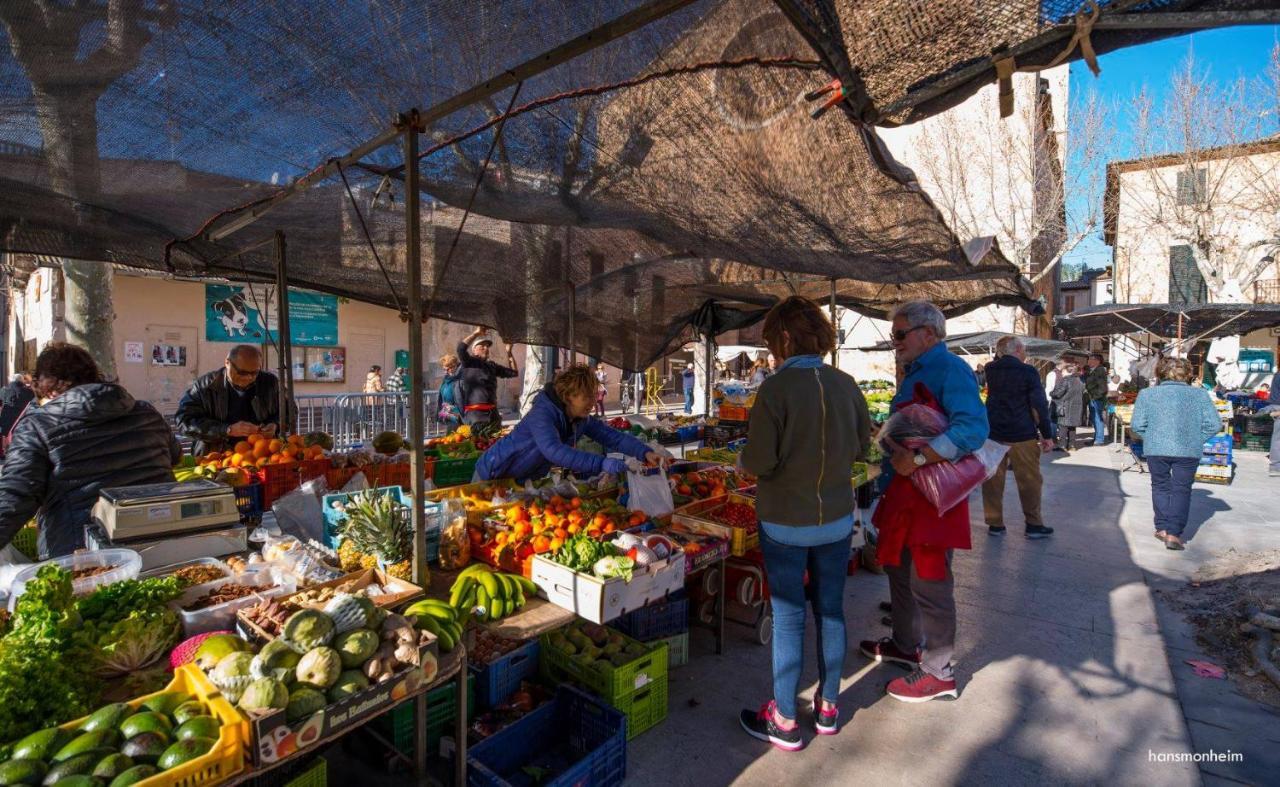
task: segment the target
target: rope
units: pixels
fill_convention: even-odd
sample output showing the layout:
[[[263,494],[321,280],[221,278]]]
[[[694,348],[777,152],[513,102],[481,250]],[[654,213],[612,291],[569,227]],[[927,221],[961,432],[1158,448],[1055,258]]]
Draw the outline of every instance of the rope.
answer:
[[[364,236],[377,264],[385,279],[397,309],[402,315],[406,314],[388,272],[383,263],[369,232],[364,216],[359,208],[340,161],[339,160],[337,167],[348,197],[359,221]]]
[[[1100,68],[1091,38],[1094,23],[1100,18],[1101,10],[1097,0],[1084,0],[1080,8],[1074,16],[1075,31],[1063,50],[1047,64],[1019,68],[1013,56],[995,58],[993,62],[998,82],[1000,115],[1003,119],[1012,115],[1014,98],[1012,86],[1012,75],[1016,72],[1036,72],[1056,67],[1062,63],[1079,47],[1082,58],[1096,78],[1100,73]]]

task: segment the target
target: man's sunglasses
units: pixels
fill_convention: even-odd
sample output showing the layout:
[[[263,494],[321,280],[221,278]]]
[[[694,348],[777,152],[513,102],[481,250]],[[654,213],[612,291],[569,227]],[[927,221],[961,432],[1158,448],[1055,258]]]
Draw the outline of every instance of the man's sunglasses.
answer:
[[[920,330],[929,326],[916,326],[903,330],[902,329],[892,330],[892,336],[894,342],[904,342],[908,335],[915,331]]]
[[[227,364],[235,375],[241,377],[255,377],[259,375],[259,370],[242,370],[229,359],[227,359]]]

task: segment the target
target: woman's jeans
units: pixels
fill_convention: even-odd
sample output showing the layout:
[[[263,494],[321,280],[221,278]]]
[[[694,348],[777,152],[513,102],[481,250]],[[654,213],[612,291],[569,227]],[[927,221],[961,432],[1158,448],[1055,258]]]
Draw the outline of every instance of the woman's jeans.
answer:
[[[772,653],[774,696],[779,714],[789,719],[796,719],[796,697],[802,670],[806,598],[812,603],[817,625],[816,637],[820,678],[819,697],[834,705],[838,697],[846,647],[846,630],[843,607],[844,591],[850,554],[850,536],[829,544],[812,547],[789,546],[770,539],[761,529],[761,544],[772,602],[773,622]],[[809,571],[809,586],[804,587],[805,570]]]
[[[1181,537],[1187,523],[1192,485],[1199,462],[1199,458],[1146,456],[1151,478],[1155,530]]]

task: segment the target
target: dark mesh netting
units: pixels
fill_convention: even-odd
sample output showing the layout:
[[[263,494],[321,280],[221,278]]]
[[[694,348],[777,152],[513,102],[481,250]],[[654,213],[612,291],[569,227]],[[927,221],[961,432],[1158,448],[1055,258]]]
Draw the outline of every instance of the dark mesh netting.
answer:
[[[764,0],[540,3],[488,0],[459,5],[412,2],[117,0],[109,4],[0,1],[0,249],[33,255],[112,262],[188,276],[257,280],[275,276],[269,241],[277,230],[287,237],[290,280],[297,285],[403,309],[406,302],[403,154],[395,139],[269,209],[256,222],[217,240],[211,238],[296,180],[389,128],[399,112],[427,108],[639,8],[654,20],[429,124],[421,142],[423,290],[434,316],[495,327],[510,341],[568,346],[627,368],[639,368],[690,335],[685,325],[706,300],[758,309],[793,291],[827,299],[834,278],[839,303],[875,315],[910,297],[929,297],[954,314],[989,302],[1031,306],[1025,280],[991,244],[963,246],[907,171],[894,163],[873,132],[835,111],[814,121],[803,95],[829,81],[833,53],[857,64],[879,105],[949,72],[995,40],[1020,41],[1053,21],[1058,3],[768,2]],[[804,16],[826,20],[818,38]],[[853,29],[881,31],[851,44]],[[969,9],[939,18],[940,6]]]

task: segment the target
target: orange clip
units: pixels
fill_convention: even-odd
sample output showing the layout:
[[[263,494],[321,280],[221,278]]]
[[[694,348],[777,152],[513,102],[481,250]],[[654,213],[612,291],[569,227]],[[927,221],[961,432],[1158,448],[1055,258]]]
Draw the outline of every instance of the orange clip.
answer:
[[[845,92],[840,79],[836,78],[821,88],[805,94],[806,101],[815,101],[828,94],[833,94],[824,102],[811,112],[811,117],[817,119],[845,98]]]

